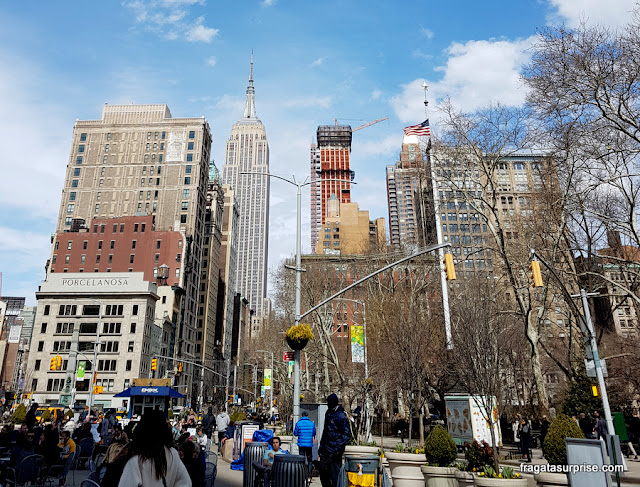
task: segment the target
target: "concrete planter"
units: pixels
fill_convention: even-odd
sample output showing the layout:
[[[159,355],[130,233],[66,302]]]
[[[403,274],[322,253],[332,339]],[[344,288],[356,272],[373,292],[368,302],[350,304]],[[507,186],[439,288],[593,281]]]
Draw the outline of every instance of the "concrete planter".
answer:
[[[360,456],[379,455],[379,448],[376,446],[347,445],[345,448],[345,455]]]
[[[534,479],[536,480],[538,487],[549,487],[568,486],[569,482],[568,475],[563,473],[554,473],[542,472],[534,475]]]
[[[391,452],[386,452],[385,456],[388,460],[391,473],[392,482],[394,487],[424,487],[424,478],[420,467],[426,462],[426,458],[424,454],[403,453]]]
[[[455,473],[455,477],[458,483],[458,487],[470,487],[474,486],[474,480],[475,478],[472,472],[464,471],[457,470]]]
[[[458,487],[458,482],[455,477],[455,475],[458,470],[453,467],[440,467],[424,465],[420,468],[424,478],[425,487]]]
[[[279,436],[281,440],[281,448],[282,448],[290,452],[291,452],[291,449],[293,440],[293,436],[289,435],[281,435],[283,436]]]
[[[475,486],[480,487],[527,487],[529,481],[525,478],[515,479],[488,478],[476,476],[475,481]]]

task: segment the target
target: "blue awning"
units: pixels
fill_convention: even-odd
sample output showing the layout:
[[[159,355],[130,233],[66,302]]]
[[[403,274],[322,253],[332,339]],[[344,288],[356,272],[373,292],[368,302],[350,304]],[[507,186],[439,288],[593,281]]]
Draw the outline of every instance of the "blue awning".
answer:
[[[113,396],[116,397],[148,396],[158,396],[174,398],[184,398],[186,397],[168,386],[133,386]]]

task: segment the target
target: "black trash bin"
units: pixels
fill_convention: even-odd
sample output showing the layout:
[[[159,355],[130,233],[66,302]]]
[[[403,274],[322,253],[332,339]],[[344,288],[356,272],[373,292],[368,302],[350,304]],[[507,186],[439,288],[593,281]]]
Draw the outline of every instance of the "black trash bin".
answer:
[[[248,442],[245,447],[243,461],[243,487],[253,487],[256,474],[256,470],[253,466],[253,462],[263,463],[262,462],[265,452],[268,447],[268,442]]]
[[[381,485],[380,478],[380,474],[381,462],[380,457],[373,455],[361,456],[349,455],[345,455],[344,460],[345,458],[344,464],[345,472],[350,473],[348,472],[365,475],[374,475],[374,485],[379,486]],[[348,481],[346,485],[350,485]]]
[[[304,487],[307,476],[306,473],[305,456],[301,455],[296,455],[285,454],[281,455],[275,455],[271,473],[272,487]]]

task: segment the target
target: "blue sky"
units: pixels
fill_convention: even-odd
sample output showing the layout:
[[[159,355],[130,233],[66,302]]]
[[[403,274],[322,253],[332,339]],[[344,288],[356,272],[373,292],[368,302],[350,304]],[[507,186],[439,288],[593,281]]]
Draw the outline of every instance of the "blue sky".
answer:
[[[538,28],[563,22],[573,27],[583,18],[615,27],[627,20],[636,0],[548,0],[431,2],[246,0],[240,2],[204,0],[42,1],[0,3],[0,271],[3,275],[2,295],[24,295],[32,305],[48,258],[75,119],[99,119],[103,103],[167,103],[174,117],[206,116],[213,131],[213,155],[220,169],[224,159],[224,146],[232,125],[242,114],[251,50],[255,56],[256,111],[265,125],[271,151],[271,173],[303,179],[309,176],[309,150],[317,125],[333,123],[334,118],[354,126],[387,116],[389,120],[354,133],[351,162],[357,176],[352,198],[373,217],[387,217],[385,166],[394,163],[401,146],[403,127],[424,120],[422,81],[429,83],[432,129],[437,132],[437,102],[447,95],[460,109],[473,110],[495,99],[510,105],[522,104],[525,94],[517,76]],[[274,180],[272,186],[269,266],[274,269],[295,250],[295,188]],[[309,251],[309,191],[303,195],[303,251]]]

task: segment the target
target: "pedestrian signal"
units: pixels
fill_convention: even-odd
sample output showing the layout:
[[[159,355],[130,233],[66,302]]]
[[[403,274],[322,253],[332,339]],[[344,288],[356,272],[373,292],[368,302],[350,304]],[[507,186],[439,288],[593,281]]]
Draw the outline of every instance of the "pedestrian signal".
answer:
[[[530,264],[529,270],[531,271],[531,275],[530,275],[532,282],[533,287],[543,287],[543,283],[541,275],[540,265],[539,261],[533,260]]]
[[[456,275],[455,270],[453,259],[453,255],[449,253],[445,253],[445,257],[443,262],[445,266],[446,278],[448,280],[454,280],[456,279]]]

